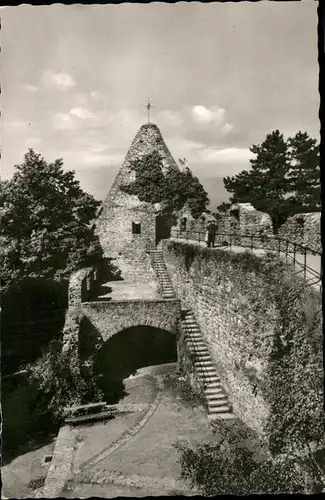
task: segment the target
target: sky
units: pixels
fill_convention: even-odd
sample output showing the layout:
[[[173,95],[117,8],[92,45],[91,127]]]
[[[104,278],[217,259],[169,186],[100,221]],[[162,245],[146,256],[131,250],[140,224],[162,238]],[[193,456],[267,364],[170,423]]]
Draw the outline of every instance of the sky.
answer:
[[[302,130],[319,139],[319,108],[317,42],[317,2],[275,2],[271,1],[209,4],[179,2],[175,4],[66,5],[5,7],[1,11],[1,110],[1,179],[9,179],[13,174],[15,164],[21,163],[28,148],[32,148],[48,161],[63,157],[65,170],[74,170],[82,188],[101,200],[106,196],[136,132],[147,120],[146,104],[149,96],[152,103],[151,121],[157,124],[175,160],[186,158],[191,169],[199,178],[209,194],[212,208],[229,198],[221,179],[227,175],[234,175],[249,167],[250,146],[261,143],[272,130],[279,129],[286,137]]]

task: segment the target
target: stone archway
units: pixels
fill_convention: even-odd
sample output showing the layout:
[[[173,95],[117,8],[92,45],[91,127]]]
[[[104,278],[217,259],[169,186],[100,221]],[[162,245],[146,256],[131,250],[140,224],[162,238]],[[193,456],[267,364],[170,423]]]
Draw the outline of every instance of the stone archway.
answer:
[[[111,404],[116,403],[125,395],[123,380],[135,374],[137,370],[146,367],[171,363],[176,363],[178,354],[177,343],[177,338],[174,333],[154,327],[139,325],[122,330],[106,341],[101,347],[93,358],[93,364],[94,374],[97,378],[98,385],[103,391],[105,395],[105,400]]]

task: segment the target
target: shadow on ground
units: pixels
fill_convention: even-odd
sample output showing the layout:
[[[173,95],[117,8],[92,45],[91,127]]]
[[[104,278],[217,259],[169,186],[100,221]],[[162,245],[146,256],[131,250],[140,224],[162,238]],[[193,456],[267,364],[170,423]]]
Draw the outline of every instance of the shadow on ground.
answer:
[[[1,392],[2,400],[3,425],[2,438],[3,466],[9,463],[15,458],[23,454],[37,449],[52,442],[58,431],[58,425],[53,424],[47,416],[39,414],[35,408],[35,403],[37,396],[37,391],[36,386],[29,384],[25,378],[15,382],[7,380],[2,381],[2,388]]]

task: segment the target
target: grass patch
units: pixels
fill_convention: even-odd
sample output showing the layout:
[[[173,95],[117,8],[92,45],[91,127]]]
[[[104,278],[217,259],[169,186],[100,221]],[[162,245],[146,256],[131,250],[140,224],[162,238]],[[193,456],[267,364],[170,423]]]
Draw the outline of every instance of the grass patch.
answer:
[[[206,406],[206,401],[204,395],[196,393],[187,380],[179,374],[175,373],[166,375],[163,379],[164,388],[168,390],[173,393],[174,397],[181,399],[183,403],[187,406],[195,407],[202,406]]]

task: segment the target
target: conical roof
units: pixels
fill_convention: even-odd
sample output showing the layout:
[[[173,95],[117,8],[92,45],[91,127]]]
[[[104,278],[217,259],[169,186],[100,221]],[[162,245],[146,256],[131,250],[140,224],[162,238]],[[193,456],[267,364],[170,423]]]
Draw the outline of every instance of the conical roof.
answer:
[[[141,127],[135,136],[127,153],[124,161],[118,173],[106,198],[103,205],[107,207],[112,206],[125,206],[131,209],[135,209],[144,206],[148,207],[149,203],[141,202],[136,196],[130,195],[120,189],[122,185],[127,185],[135,181],[135,172],[131,168],[132,162],[156,151],[160,153],[165,167],[170,167],[178,170],[178,167],[167,146],[157,125],[149,123],[141,126]]]

